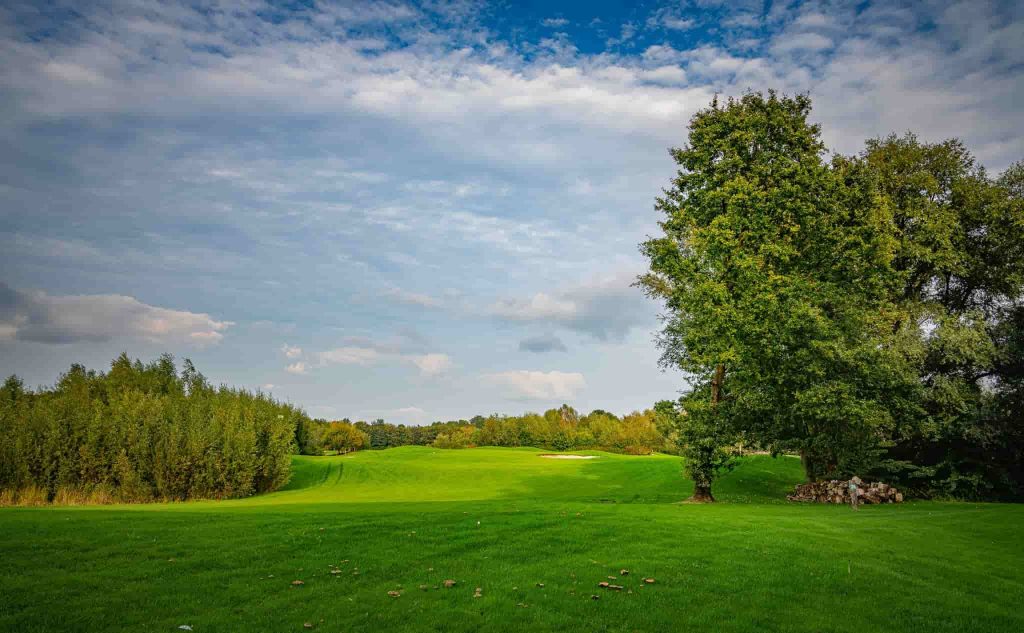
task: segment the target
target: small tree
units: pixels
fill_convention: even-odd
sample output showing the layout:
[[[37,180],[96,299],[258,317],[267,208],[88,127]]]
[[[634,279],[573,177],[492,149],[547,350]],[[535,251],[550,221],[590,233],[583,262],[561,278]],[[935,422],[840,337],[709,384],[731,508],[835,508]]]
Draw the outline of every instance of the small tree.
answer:
[[[328,424],[322,440],[323,444],[327,449],[336,451],[340,453],[346,453],[366,448],[369,444],[369,436],[349,422],[345,421],[336,421]]]
[[[718,416],[719,412],[702,397],[683,398],[679,403],[668,401],[657,402],[654,409],[662,421],[667,421],[675,431],[680,454],[684,459],[685,474],[694,481],[694,493],[690,500],[697,502],[714,502],[712,483],[723,470],[727,471],[733,468],[737,454],[734,448],[735,436]]]
[[[472,448],[476,446],[475,438],[477,431],[476,427],[469,425],[465,425],[454,428],[448,432],[439,433],[432,445],[437,448],[455,449],[464,448]]]

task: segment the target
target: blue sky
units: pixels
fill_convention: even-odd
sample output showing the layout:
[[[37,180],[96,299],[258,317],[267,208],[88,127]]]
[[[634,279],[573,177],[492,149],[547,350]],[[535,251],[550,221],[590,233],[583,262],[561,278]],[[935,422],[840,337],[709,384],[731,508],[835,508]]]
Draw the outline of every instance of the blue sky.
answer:
[[[675,171],[666,149],[684,143],[687,120],[717,93],[732,95],[751,88],[810,93],[829,148],[856,153],[866,138],[914,129],[926,141],[960,136],[993,173],[1024,157],[1024,11],[1018,3],[769,2],[569,3],[186,3],[145,1],[107,3],[4,3],[0,14],[0,368],[35,385],[51,383],[72,361],[103,368],[120,351],[148,359],[164,351],[191,358],[213,381],[269,390],[317,415],[421,423],[485,413],[539,410],[565,402],[624,413],[672,396],[686,385],[681,374],[659,370],[653,341],[659,307],[629,285],[644,266],[636,245],[657,228],[653,200]]]

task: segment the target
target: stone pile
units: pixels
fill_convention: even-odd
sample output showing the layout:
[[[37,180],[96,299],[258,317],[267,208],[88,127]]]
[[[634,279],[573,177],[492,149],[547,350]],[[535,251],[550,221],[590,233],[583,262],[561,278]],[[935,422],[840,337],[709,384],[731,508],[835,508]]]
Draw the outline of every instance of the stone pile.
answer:
[[[851,499],[849,485],[851,480],[831,480],[797,485],[793,493],[787,496],[787,500],[824,503],[849,504]],[[852,479],[858,486],[857,490],[860,504],[902,503],[904,497],[896,488],[881,482],[873,482],[869,484],[864,484],[857,478]]]

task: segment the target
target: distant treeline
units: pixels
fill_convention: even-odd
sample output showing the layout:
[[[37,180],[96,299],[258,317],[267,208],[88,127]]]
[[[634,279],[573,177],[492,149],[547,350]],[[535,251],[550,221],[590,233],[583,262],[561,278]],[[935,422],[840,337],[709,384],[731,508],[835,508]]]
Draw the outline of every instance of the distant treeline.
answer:
[[[9,377],[0,389],[0,504],[139,502],[144,501],[242,497],[272,490],[288,482],[297,429],[309,420],[301,410],[259,393],[210,385],[187,359],[179,375],[170,354],[146,365],[121,354],[104,374],[74,364],[52,388],[28,390],[16,376]]]
[[[583,416],[570,406],[517,416],[490,415],[420,426],[375,422],[312,420],[300,409],[262,393],[211,385],[187,359],[179,372],[170,354],[148,364],[120,355],[104,373],[75,364],[51,387],[28,389],[16,375],[8,378],[0,389],[0,505],[18,504],[139,502],[241,497],[274,490],[289,481],[291,453],[312,455],[425,444],[441,448],[468,448],[478,446],[526,446],[555,450],[596,449],[633,454],[675,450],[670,421],[651,410],[620,417],[599,409]]]
[[[529,413],[519,416],[477,416],[469,420],[441,422],[420,426],[387,423],[380,419],[372,422],[342,420],[329,423],[321,420],[302,423],[297,432],[297,443],[303,454],[321,454],[327,451],[345,452],[363,449],[380,449],[408,445],[430,445],[440,448],[468,448],[477,446],[532,447],[556,450],[596,449],[632,454],[649,454],[656,451],[674,450],[668,420],[663,420],[652,410],[632,413],[621,418],[603,410],[597,410],[582,416],[569,405],[539,413]]]

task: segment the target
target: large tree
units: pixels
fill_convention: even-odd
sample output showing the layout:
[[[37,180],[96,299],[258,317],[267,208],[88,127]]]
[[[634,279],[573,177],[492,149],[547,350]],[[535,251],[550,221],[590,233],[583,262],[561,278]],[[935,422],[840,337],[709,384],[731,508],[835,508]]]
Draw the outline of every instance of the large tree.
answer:
[[[691,119],[687,146],[670,151],[680,170],[655,206],[666,215],[660,224],[665,234],[645,241],[640,248],[650,261],[650,271],[638,281],[650,295],[664,300],[666,320],[660,339],[662,362],[687,372],[692,388],[683,401],[689,425],[688,437],[708,449],[739,432],[778,449],[799,450],[811,478],[856,468],[867,448],[876,449],[881,428],[892,423],[886,408],[878,404],[877,393],[904,375],[879,341],[890,310],[886,275],[895,247],[888,225],[891,217],[879,196],[870,171],[855,161],[826,164],[818,127],[807,122],[812,102],[807,96],[781,97],[772,92],[714,102]],[[710,480],[705,479],[694,493],[696,498],[711,498]],[[693,435],[702,428],[708,430],[702,438]]]
[[[869,141],[861,159],[874,173],[893,214],[894,235],[898,245],[892,268],[892,300],[900,309],[892,326],[899,344],[913,360],[921,391],[921,414],[902,416],[888,456],[914,464],[907,482],[920,492],[972,497],[997,495],[1020,496],[1024,491],[1020,474],[1024,414],[1019,401],[1020,327],[1024,283],[1024,166],[1015,164],[998,179],[992,180],[959,140],[925,144],[911,134]]]

